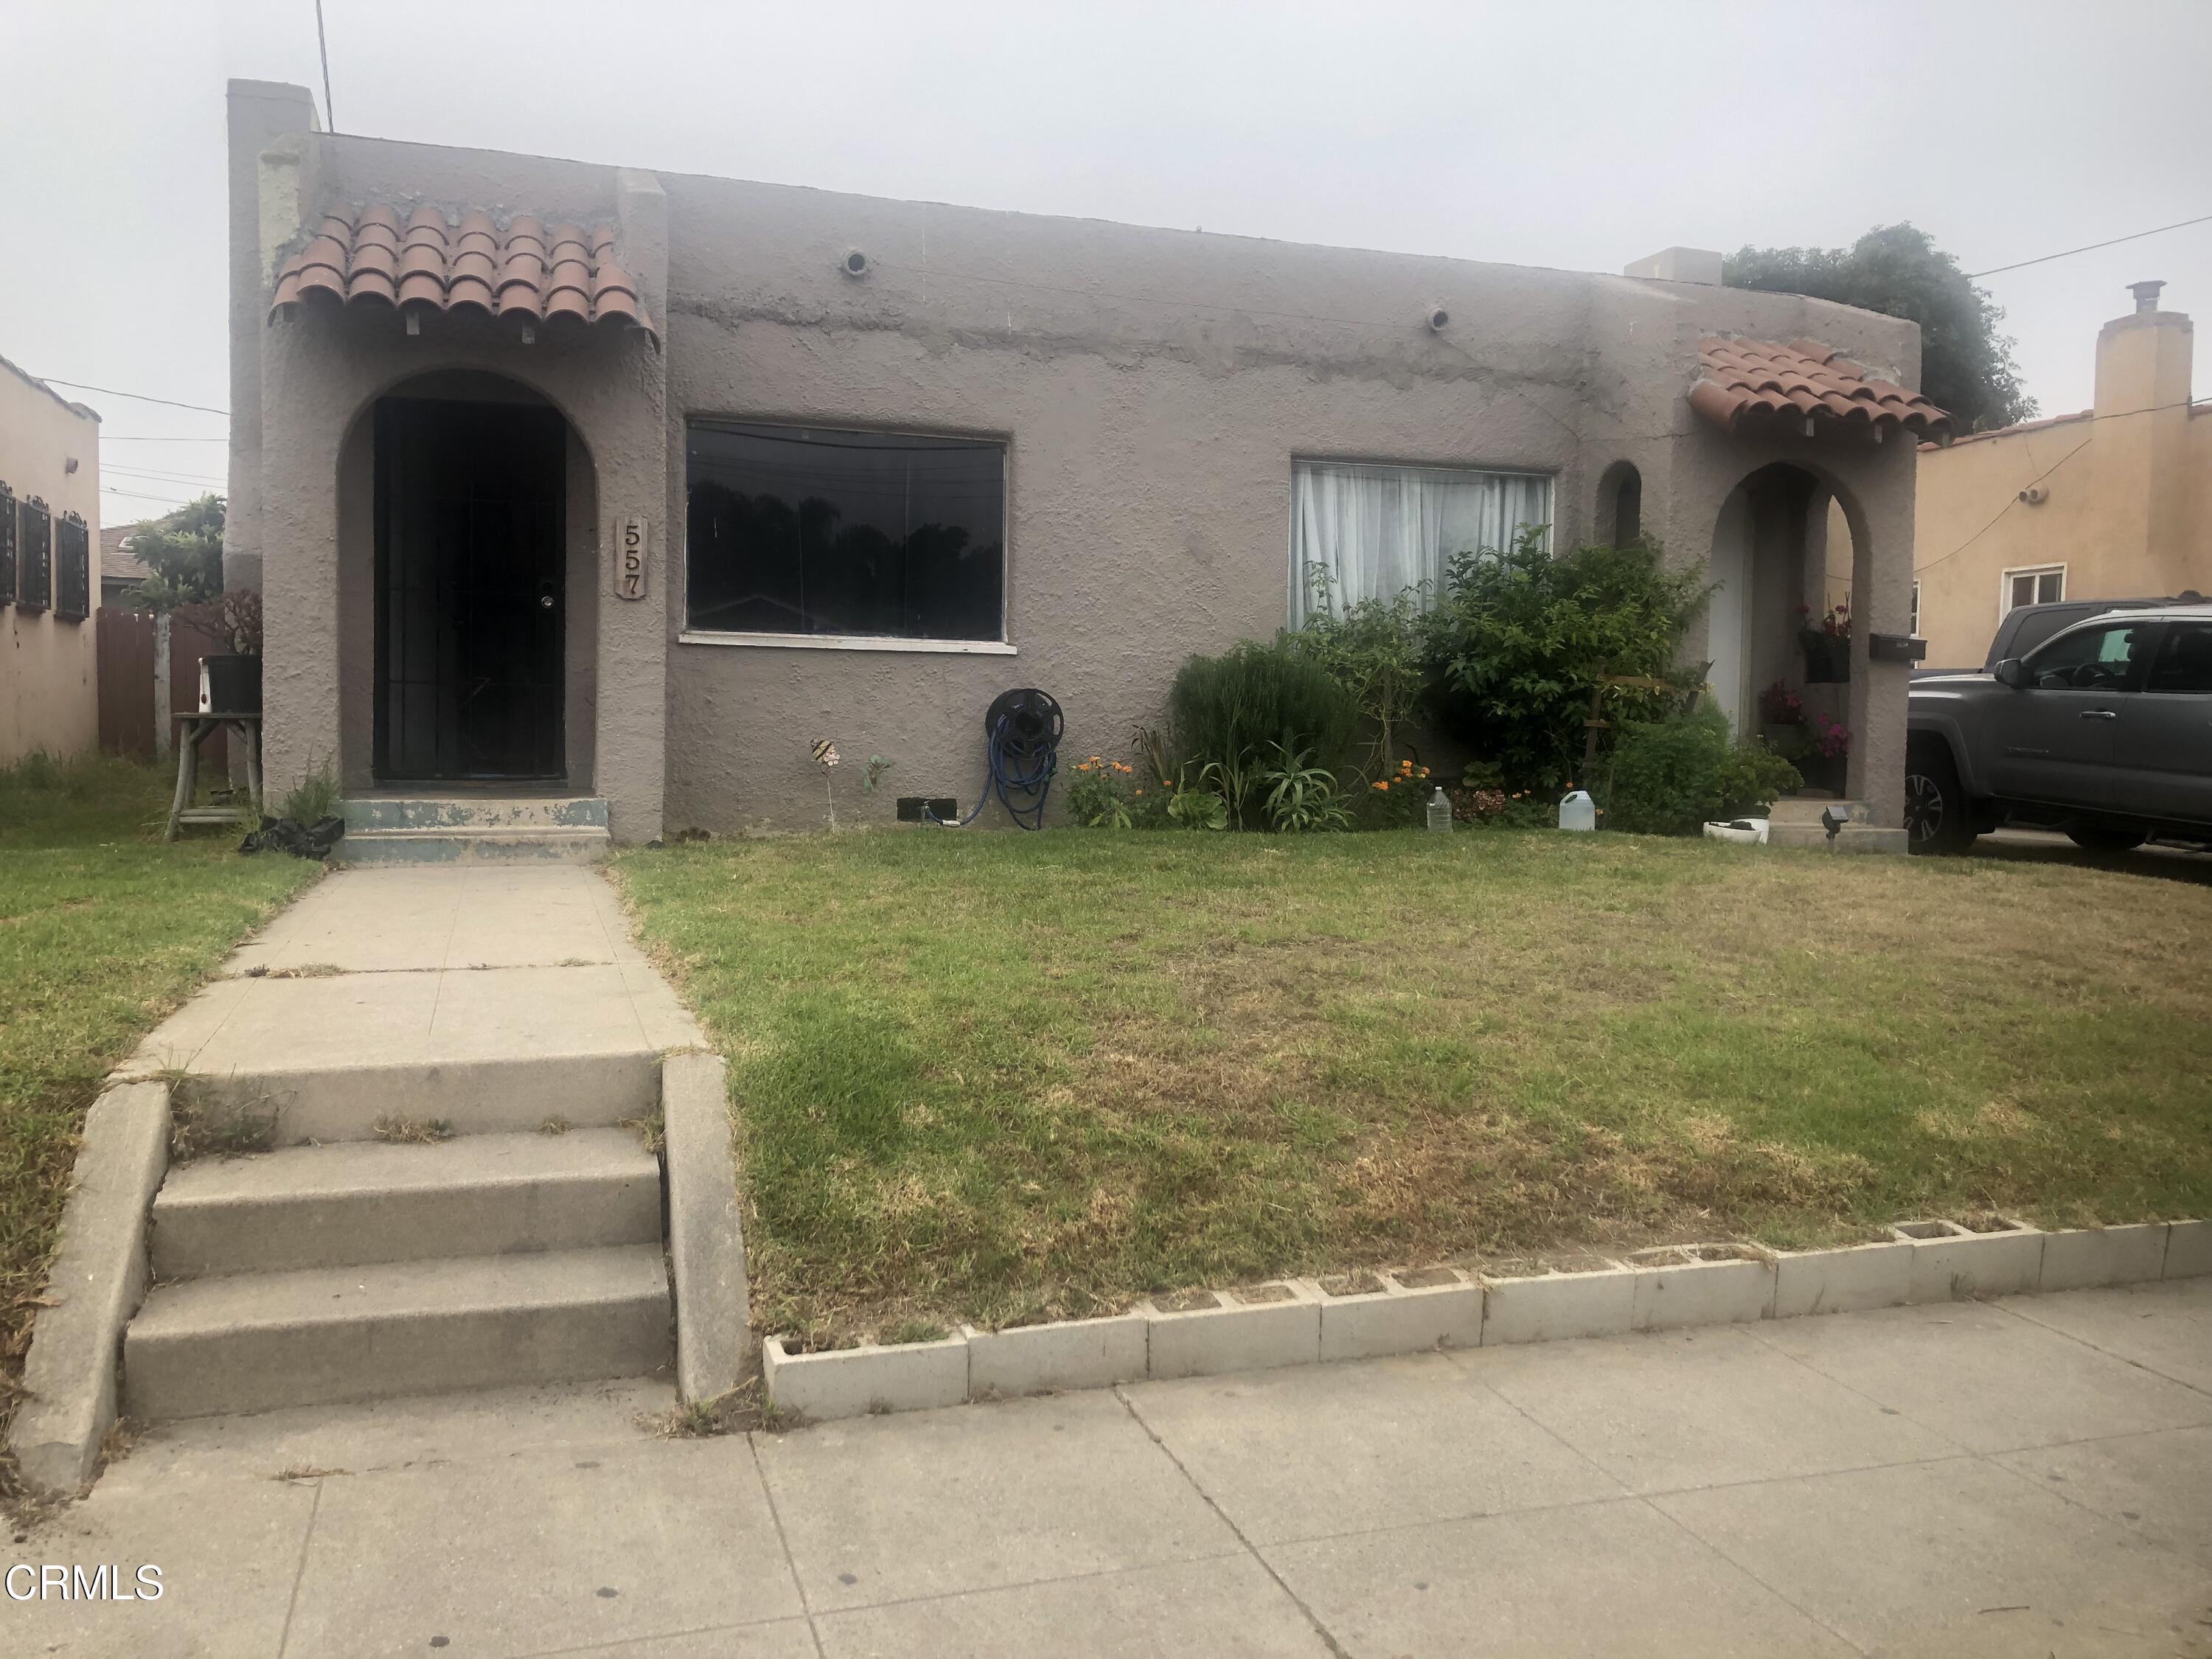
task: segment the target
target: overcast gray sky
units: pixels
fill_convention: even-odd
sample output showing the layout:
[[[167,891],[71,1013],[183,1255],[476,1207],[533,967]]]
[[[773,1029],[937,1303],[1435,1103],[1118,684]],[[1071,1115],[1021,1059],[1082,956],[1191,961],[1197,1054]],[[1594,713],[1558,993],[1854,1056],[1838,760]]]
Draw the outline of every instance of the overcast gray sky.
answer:
[[[747,3],[743,0],[324,0],[339,131],[1005,209],[1522,264],[1607,270],[1666,245],[1845,244],[1874,224],[1911,218],[1975,271],[2212,211],[2205,97],[2212,81],[2212,4],[2203,0],[1642,3]],[[33,373],[222,408],[225,404],[223,89],[230,76],[319,85],[313,0],[0,0],[1,352]],[[2087,404],[2096,328],[2129,307],[2126,282],[2165,277],[2168,306],[2212,318],[2212,223],[1988,279],[2045,414]],[[155,514],[224,472],[220,443],[137,440],[221,434],[220,417],[76,392],[105,416],[104,468],[107,523]]]

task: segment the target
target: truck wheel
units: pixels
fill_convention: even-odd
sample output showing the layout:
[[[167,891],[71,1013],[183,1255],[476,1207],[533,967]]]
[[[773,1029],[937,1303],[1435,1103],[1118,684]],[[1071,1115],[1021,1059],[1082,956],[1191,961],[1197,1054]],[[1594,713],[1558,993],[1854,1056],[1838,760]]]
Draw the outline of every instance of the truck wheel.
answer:
[[[1970,807],[1948,753],[1938,745],[1917,744],[1908,747],[1903,817],[1910,851],[1919,855],[1962,853],[1975,839],[1976,832]]]
[[[2117,854],[2131,850],[2142,845],[2148,838],[2147,832],[2112,827],[2088,825],[2070,829],[2065,833],[2075,845],[2088,852],[2099,854]]]

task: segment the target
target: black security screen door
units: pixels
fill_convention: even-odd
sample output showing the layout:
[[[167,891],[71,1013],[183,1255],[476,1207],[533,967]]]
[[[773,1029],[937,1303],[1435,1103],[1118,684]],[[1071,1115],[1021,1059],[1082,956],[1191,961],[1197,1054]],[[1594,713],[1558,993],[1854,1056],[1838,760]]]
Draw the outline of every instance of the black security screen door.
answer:
[[[556,779],[563,775],[562,712],[564,426],[557,411],[535,406],[386,398],[375,409],[376,623],[374,765],[380,780]]]

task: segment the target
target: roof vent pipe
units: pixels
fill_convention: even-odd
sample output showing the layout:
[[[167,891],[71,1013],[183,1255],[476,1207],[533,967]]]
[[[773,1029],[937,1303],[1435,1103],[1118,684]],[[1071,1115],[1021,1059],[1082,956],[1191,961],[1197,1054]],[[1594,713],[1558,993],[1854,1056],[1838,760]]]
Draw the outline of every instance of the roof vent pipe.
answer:
[[[2152,313],[2159,310],[2159,295],[2166,283],[2162,281],[2146,281],[2129,284],[2130,289],[2136,301],[2136,312],[2139,314]]]

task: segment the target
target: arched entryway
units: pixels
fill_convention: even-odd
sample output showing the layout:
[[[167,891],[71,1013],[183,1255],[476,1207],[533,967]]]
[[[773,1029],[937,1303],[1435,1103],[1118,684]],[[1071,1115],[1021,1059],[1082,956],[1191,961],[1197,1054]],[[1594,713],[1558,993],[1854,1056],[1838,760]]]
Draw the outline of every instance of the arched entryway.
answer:
[[[459,784],[584,787],[589,783],[591,643],[597,605],[592,551],[595,521],[591,462],[563,412],[529,387],[500,375],[457,371],[417,376],[386,390],[361,412],[341,458],[346,628],[348,776],[372,785]]]
[[[1832,514],[1833,488],[1809,470],[1790,463],[1774,463],[1744,477],[1722,504],[1713,534],[1709,573],[1714,589],[1707,608],[1708,676],[1715,698],[1741,734],[1757,729],[1759,694],[1777,681],[1801,693],[1820,672],[1808,660],[1800,631],[1821,629],[1829,594],[1839,576],[1847,601],[1854,556],[1843,513]],[[1844,693],[1832,694],[1840,713]]]

